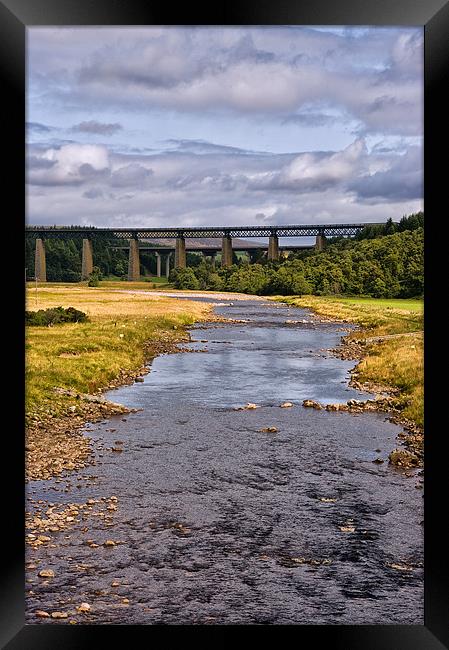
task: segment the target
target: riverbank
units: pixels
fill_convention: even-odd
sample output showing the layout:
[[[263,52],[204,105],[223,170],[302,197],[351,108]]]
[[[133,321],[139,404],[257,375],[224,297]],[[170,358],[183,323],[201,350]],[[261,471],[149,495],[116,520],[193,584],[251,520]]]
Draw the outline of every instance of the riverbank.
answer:
[[[46,286],[27,289],[27,309],[45,309],[58,306],[74,307],[88,314],[90,322],[59,325],[51,327],[28,327],[26,333],[26,401],[25,408],[26,430],[26,479],[47,479],[66,470],[79,469],[91,461],[90,441],[80,430],[86,422],[95,422],[112,415],[128,413],[129,409],[102,399],[101,394],[106,389],[133,382],[148,371],[145,364],[157,355],[179,351],[178,343],[190,340],[185,328],[199,321],[218,319],[211,312],[211,304],[176,299],[163,296],[132,293],[128,295],[104,288],[89,288],[85,286]]]
[[[275,297],[274,299],[294,305],[311,309],[321,318],[357,324],[359,327],[342,338],[342,344],[332,352],[341,358],[359,360],[351,372],[350,386],[370,392],[389,395],[388,404],[395,414],[393,419],[405,428],[408,434],[399,434],[406,447],[422,461],[424,416],[423,393],[424,378],[423,373],[423,302],[419,300],[385,300],[380,299],[306,296],[302,297]],[[385,404],[379,399],[379,410],[385,409]],[[372,408],[371,401],[368,408]]]

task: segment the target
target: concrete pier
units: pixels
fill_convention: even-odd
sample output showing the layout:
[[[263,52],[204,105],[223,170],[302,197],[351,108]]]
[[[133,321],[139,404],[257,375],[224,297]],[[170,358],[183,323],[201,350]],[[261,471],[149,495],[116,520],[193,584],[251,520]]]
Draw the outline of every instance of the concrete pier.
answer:
[[[88,239],[83,239],[82,254],[82,259],[81,280],[87,280],[90,274],[93,270],[93,256],[92,241]]]
[[[268,260],[279,260],[279,240],[277,235],[273,235],[269,237],[268,256]]]
[[[36,239],[35,254],[35,277],[38,281],[42,282],[46,282],[46,265],[45,248],[44,243],[42,239]]]
[[[175,268],[186,268],[186,252],[185,237],[179,237],[176,239],[175,260]]]
[[[316,238],[315,248],[317,251],[321,251],[324,250],[326,241],[326,239],[324,235],[317,235]]]
[[[128,281],[136,281],[140,280],[140,263],[139,248],[139,244],[137,239],[131,239],[130,242],[129,256],[128,271]]]
[[[155,254],[156,258],[157,268],[157,277],[161,277],[161,256],[157,251]]]
[[[166,269],[165,274],[167,279],[169,278],[170,268],[170,263],[171,253],[168,253],[166,257]]]
[[[228,234],[222,238],[222,256],[221,263],[222,267],[228,267],[232,265],[232,239]]]

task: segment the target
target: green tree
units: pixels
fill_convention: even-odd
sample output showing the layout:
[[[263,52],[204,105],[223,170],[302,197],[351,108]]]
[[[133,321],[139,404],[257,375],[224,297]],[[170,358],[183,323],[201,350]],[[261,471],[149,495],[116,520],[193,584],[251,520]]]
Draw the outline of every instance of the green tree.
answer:
[[[124,277],[127,275],[128,271],[127,264],[124,260],[120,259],[116,262],[114,270],[114,274],[119,277]]]
[[[175,288],[180,289],[199,289],[200,285],[198,280],[195,275],[194,270],[188,267],[186,268],[177,268],[173,270],[170,274],[170,281],[173,281]]]

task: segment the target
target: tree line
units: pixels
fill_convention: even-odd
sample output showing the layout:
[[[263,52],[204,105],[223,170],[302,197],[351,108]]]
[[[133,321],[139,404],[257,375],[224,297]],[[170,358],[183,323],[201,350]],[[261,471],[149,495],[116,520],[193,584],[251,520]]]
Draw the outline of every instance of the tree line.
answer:
[[[415,230],[419,228],[424,228],[424,212],[420,212],[409,215],[404,215],[397,224],[390,217],[385,224],[366,225],[356,236],[355,240],[371,239],[409,230]]]
[[[227,268],[215,268],[209,260],[202,260],[196,267],[171,270],[170,278],[176,288],[221,290],[264,295],[301,295],[305,294],[324,295],[361,295],[380,298],[402,298],[422,296],[424,291],[424,273],[423,260],[424,244],[423,213],[401,218],[399,225],[389,221],[376,227],[368,226],[354,239],[336,238],[329,240],[324,251],[303,251],[290,255],[286,261],[268,261],[251,264],[242,261]]]

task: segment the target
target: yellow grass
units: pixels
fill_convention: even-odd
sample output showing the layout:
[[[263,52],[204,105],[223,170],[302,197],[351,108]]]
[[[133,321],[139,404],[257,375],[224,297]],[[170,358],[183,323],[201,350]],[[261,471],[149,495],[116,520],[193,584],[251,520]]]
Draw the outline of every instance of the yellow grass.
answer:
[[[360,363],[357,369],[360,381],[372,382],[394,387],[400,389],[402,397],[406,404],[403,414],[421,427],[423,426],[423,380],[424,374],[423,351],[423,334],[419,333],[410,337],[403,337],[387,340],[381,343],[373,344],[369,348],[367,357]]]
[[[423,312],[418,301],[404,301],[402,306],[399,300],[394,301],[394,305],[382,300],[370,299],[350,302],[345,298],[306,296],[301,298],[278,297],[274,298],[297,306],[310,308],[319,314],[333,319],[356,323],[362,327],[349,335],[349,339],[365,340],[367,354],[357,367],[358,376],[357,380],[364,383],[393,387],[400,390],[401,400],[405,407],[403,411],[404,417],[413,421],[422,428],[424,423],[424,397],[423,393],[424,375],[423,324]],[[369,338],[386,335],[395,337],[381,342],[370,342]]]
[[[51,327],[28,327],[26,333],[26,402],[27,416],[41,412],[59,414],[67,407],[68,399],[55,394],[53,387],[60,387],[90,393],[103,387],[116,378],[121,370],[137,370],[144,362],[144,342],[160,340],[172,341],[181,339],[182,327],[205,318],[210,309],[207,304],[184,300],[180,301],[172,298],[139,294],[127,294],[107,289],[73,286],[41,287],[37,289],[37,301],[34,287],[27,290],[26,309],[31,310],[71,306],[88,314],[90,322],[59,325]]]

